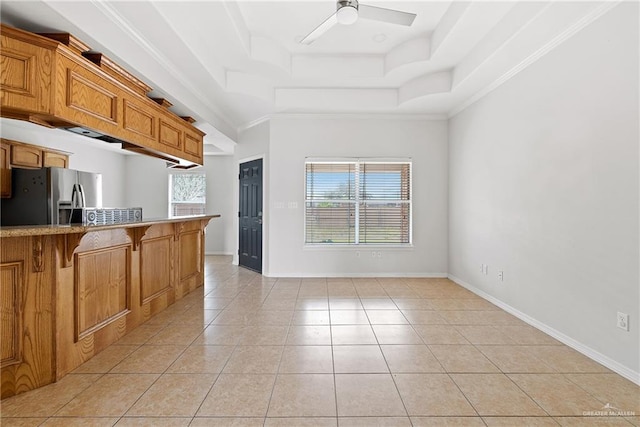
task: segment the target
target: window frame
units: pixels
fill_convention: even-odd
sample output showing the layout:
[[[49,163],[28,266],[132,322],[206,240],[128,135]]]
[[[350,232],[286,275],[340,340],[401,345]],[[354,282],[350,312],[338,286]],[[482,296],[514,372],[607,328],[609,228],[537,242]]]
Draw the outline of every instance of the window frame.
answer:
[[[413,158],[371,158],[359,157],[357,158],[305,158],[304,165],[304,182],[303,243],[305,249],[321,250],[328,249],[351,248],[369,248],[400,249],[398,250],[413,248]],[[318,200],[308,199],[307,187],[307,163],[344,164],[355,164],[355,185],[354,192],[356,196],[353,202],[355,207],[354,230],[354,243],[315,242],[307,242],[307,223],[308,219],[307,210],[307,204]],[[408,242],[400,242],[386,243],[382,242],[366,243],[360,242],[360,213],[362,204],[367,203],[367,199],[362,199],[360,195],[360,185],[361,166],[368,163],[371,164],[404,164],[408,165],[409,175],[408,183],[409,189],[408,200],[404,201],[400,199],[391,199],[395,202],[407,204],[409,208],[408,223]],[[385,201],[381,200],[376,202],[368,202],[381,204]],[[345,199],[344,202],[349,202],[349,199]]]
[[[206,195],[207,187],[206,173],[202,172],[170,172],[168,175],[168,218],[176,218],[187,217],[197,215],[205,215],[207,211],[207,199]],[[173,206],[175,201],[173,199],[173,183],[174,177],[179,175],[195,175],[202,176],[204,181],[204,201],[201,203],[193,203],[196,204],[202,205],[202,214],[192,214],[176,215],[172,212],[174,211]]]

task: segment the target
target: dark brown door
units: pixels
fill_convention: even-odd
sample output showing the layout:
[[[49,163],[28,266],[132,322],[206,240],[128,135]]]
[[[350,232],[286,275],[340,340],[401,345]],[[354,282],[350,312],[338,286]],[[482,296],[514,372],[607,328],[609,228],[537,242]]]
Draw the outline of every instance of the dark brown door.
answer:
[[[239,265],[261,273],[262,271],[262,228],[263,210],[262,206],[263,164],[262,158],[241,164],[239,177],[240,181],[239,220]]]

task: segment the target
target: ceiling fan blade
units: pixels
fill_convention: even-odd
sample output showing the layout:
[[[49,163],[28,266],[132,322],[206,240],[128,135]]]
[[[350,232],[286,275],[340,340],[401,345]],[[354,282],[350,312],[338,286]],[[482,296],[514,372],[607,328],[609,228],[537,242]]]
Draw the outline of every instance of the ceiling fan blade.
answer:
[[[395,10],[359,4],[359,18],[361,18],[379,21],[408,26],[412,25],[415,18],[416,14]]]
[[[301,44],[305,44],[309,45],[335,25],[338,23],[337,12],[330,16],[315,29],[310,33],[306,37],[300,41]]]

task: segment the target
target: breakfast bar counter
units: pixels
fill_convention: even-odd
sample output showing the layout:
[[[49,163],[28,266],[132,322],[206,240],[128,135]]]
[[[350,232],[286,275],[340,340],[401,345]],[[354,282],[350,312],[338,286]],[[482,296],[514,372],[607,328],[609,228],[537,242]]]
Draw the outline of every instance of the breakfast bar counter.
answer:
[[[108,225],[84,225],[80,224],[60,225],[41,225],[19,226],[6,226],[0,228],[0,238],[11,237],[18,237],[42,235],[54,235],[80,233],[85,233],[91,231],[99,231],[120,228],[134,228],[166,223],[170,223],[200,220],[206,220],[207,222],[211,219],[220,217],[220,215],[193,215],[191,216],[186,216],[167,218],[155,218],[134,222],[123,223]]]
[[[1,388],[1,398],[7,397],[57,381],[102,350],[204,283],[204,230],[209,221],[219,215],[194,216],[144,220],[140,222],[98,226],[68,225],[17,226],[0,228]]]

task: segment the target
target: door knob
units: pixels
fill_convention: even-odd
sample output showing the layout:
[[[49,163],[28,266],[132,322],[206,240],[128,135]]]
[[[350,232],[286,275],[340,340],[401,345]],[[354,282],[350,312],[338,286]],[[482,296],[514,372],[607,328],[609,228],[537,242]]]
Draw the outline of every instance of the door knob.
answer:
[[[261,225],[263,223],[262,219],[258,219],[257,222],[257,223]]]

